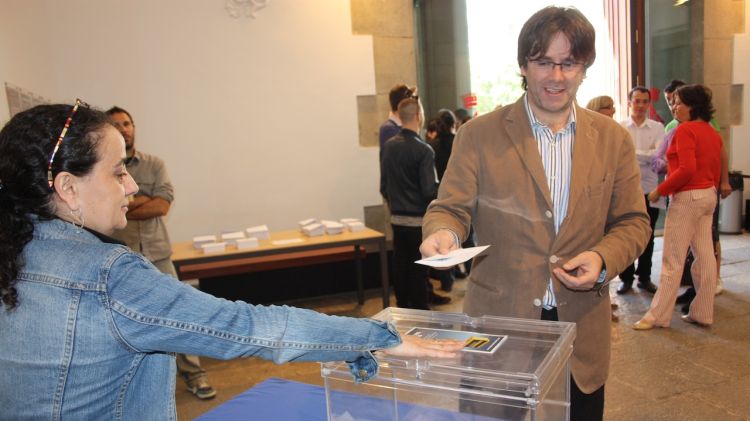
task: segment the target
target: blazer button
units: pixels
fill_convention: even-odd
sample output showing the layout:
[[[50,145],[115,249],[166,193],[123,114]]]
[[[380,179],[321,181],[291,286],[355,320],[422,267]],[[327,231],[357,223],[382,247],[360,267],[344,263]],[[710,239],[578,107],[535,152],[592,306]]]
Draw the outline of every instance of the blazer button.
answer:
[[[360,378],[364,380],[367,376],[367,371],[363,369],[360,369],[358,373]]]
[[[548,218],[552,218],[553,216],[552,212],[549,210],[548,209],[545,213],[545,216]]]
[[[537,298],[536,297],[533,301],[533,305],[536,307],[540,307],[542,304],[542,303],[541,299]]]
[[[556,255],[552,255],[551,257],[550,255],[549,261],[553,264],[559,261],[559,259]]]

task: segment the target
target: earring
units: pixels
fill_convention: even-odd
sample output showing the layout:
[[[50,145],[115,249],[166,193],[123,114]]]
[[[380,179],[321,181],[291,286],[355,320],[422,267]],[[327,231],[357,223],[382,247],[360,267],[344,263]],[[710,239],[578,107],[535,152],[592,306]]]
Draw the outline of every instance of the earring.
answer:
[[[73,221],[74,226],[80,230],[83,229],[84,225],[84,218],[82,210],[80,208],[75,210],[70,210],[69,213]]]

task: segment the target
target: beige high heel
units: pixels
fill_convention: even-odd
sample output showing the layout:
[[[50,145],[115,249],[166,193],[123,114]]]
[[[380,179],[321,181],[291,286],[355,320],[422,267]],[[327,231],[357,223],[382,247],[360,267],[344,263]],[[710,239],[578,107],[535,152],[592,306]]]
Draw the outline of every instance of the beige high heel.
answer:
[[[632,327],[635,330],[650,330],[654,328],[654,324],[643,319],[640,319],[640,320],[634,323]]]

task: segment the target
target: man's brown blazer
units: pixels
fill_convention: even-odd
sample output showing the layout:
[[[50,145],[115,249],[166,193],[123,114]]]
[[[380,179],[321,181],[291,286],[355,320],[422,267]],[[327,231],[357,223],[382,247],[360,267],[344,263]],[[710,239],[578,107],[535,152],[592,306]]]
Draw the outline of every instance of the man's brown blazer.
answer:
[[[476,118],[461,127],[455,140],[452,154],[436,199],[429,207],[423,223],[424,238],[444,227],[453,231],[464,241],[473,223],[479,245],[491,245],[486,254],[474,260],[463,310],[471,316],[490,315],[540,319],[541,304],[552,270],[583,251],[594,250],[603,258],[607,273],[607,282],[634,261],[642,252],[650,236],[649,218],[646,212],[633,143],[628,132],[612,119],[576,106],[576,124],[567,215],[556,236],[553,223],[552,202],[540,154],[521,98],[515,103]],[[584,393],[591,393],[604,384],[608,374],[610,351],[610,301],[606,283],[586,292],[569,290],[558,281],[553,280],[559,321],[576,322],[577,333],[572,356],[572,373],[577,384]]]

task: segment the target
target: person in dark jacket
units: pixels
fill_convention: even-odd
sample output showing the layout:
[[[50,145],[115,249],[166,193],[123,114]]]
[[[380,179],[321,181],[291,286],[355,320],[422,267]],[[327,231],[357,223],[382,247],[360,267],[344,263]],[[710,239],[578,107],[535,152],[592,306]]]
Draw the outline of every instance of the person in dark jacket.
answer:
[[[424,119],[421,103],[415,98],[408,98],[399,102],[398,115],[402,123],[401,131],[386,142],[381,150],[381,173],[380,192],[386,200],[391,211],[391,224],[393,231],[393,281],[398,307],[421,309],[429,309],[430,293],[428,286],[428,267],[413,263],[421,258],[419,247],[422,240],[422,218],[430,202],[436,198],[438,183],[435,167],[435,152],[418,134],[422,127]]]

